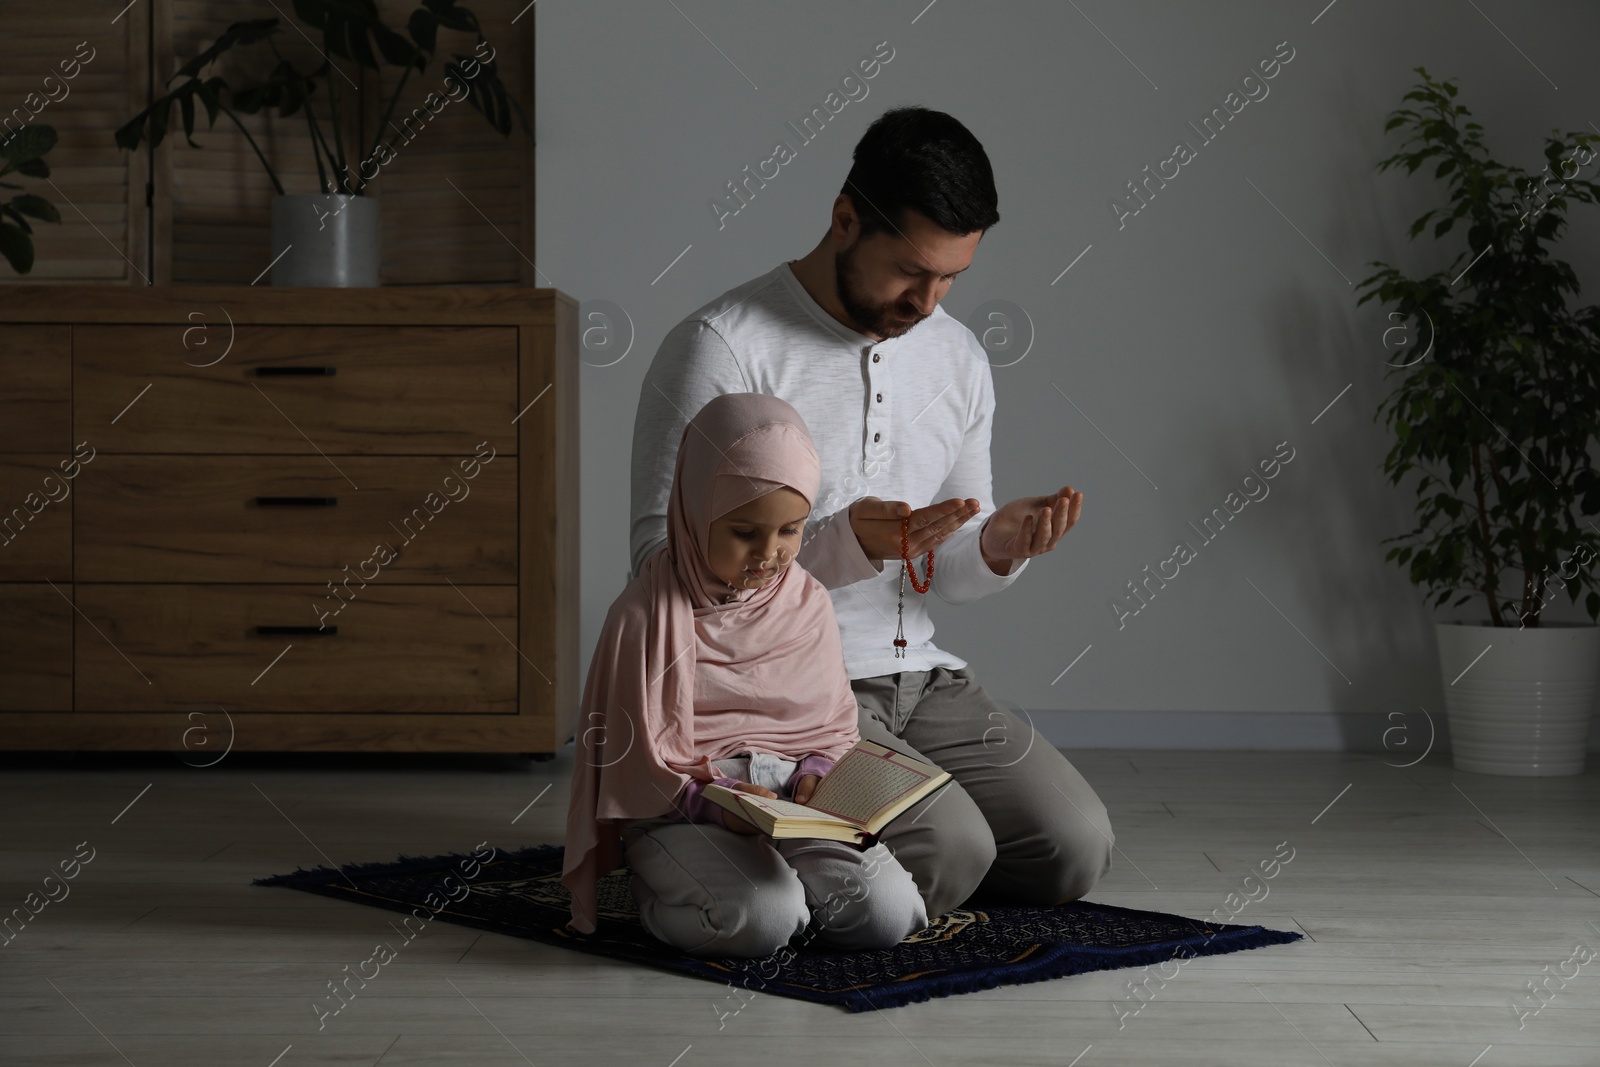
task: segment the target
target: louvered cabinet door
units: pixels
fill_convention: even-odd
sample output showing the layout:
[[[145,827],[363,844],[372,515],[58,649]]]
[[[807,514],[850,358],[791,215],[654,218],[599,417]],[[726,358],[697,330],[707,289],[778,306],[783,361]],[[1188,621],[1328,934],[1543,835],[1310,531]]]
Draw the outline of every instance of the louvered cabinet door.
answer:
[[[49,125],[57,131],[58,143],[43,157],[51,172],[47,180],[10,174],[6,179],[53,203],[61,217],[60,224],[31,219],[35,259],[31,271],[19,276],[0,258],[0,283],[92,282],[143,285],[151,283],[146,195],[150,164],[147,152],[130,153],[116,146],[112,132],[145,106],[149,64],[150,4],[134,4],[118,15],[119,4],[39,3],[34,0],[0,0],[0,142],[29,125]],[[0,189],[0,198],[9,201],[19,190]]]

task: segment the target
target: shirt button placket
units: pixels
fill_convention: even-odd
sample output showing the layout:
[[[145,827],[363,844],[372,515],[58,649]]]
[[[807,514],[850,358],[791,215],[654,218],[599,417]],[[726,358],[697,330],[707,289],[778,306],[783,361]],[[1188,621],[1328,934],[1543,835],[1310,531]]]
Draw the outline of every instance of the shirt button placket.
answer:
[[[884,395],[881,389],[881,383],[878,379],[879,375],[877,371],[869,369],[869,378],[874,394],[874,404],[870,409],[868,415],[869,425],[883,425],[882,420],[886,417],[882,408],[877,406],[884,403]],[[874,431],[872,435],[872,443],[882,443],[882,431]],[[881,362],[883,356],[878,352],[872,352],[872,363],[877,364]],[[865,467],[868,457],[863,455],[863,466]]]

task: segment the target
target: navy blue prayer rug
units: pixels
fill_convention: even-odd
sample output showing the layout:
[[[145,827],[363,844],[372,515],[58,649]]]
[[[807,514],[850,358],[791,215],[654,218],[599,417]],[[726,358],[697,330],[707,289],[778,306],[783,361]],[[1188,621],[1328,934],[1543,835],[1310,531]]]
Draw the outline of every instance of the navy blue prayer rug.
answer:
[[[600,880],[596,933],[585,936],[565,930],[570,896],[559,880],[564,847],[542,844],[511,853],[496,852],[481,865],[466,856],[452,855],[316,869],[254,880],[257,885],[280,885],[413,915],[405,923],[408,938],[431,918],[692,975],[731,986],[842,1007],[853,1013],[1001,986],[1047,980],[1080,973],[1155,964],[1300,940],[1301,933],[1209,922],[1085,901],[1049,907],[974,904],[936,917],[928,928],[889,949],[847,952],[829,950],[802,933],[788,947],[763,959],[694,957],[666,946],[642,928],[623,867]]]

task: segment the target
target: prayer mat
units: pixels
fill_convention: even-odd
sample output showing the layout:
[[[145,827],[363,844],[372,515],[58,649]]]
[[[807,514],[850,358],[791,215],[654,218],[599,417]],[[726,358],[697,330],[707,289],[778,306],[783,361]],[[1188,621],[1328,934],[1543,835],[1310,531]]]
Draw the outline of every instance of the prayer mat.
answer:
[[[1211,922],[1085,901],[1050,907],[972,904],[936,917],[928,928],[885,950],[833,952],[810,939],[811,930],[797,936],[789,946],[764,959],[695,957],[657,941],[640,923],[624,867],[599,881],[597,932],[587,936],[566,931],[570,896],[560,880],[564,847],[544,844],[509,853],[485,851],[474,857],[451,855],[307,870],[255,880],[255,885],[280,885],[405,913],[403,937],[414,938],[431,918],[642,964],[719,982],[744,999],[743,990],[761,991],[861,1012],[1006,985],[1048,980],[1073,974],[1162,963],[1300,940],[1301,933]]]

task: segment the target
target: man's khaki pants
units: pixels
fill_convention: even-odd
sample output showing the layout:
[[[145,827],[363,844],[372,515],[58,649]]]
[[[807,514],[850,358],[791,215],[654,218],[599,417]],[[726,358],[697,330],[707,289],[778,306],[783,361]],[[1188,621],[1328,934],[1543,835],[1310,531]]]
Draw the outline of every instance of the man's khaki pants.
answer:
[[[880,838],[915,881],[930,919],[960,906],[971,896],[978,902],[1048,905],[1070,902],[1087,894],[1111,865],[1114,837],[1105,807],[1092,788],[1061,752],[986,693],[968,669],[935,668],[852,680],[862,737],[923,759],[950,773],[954,779],[885,826]]]

